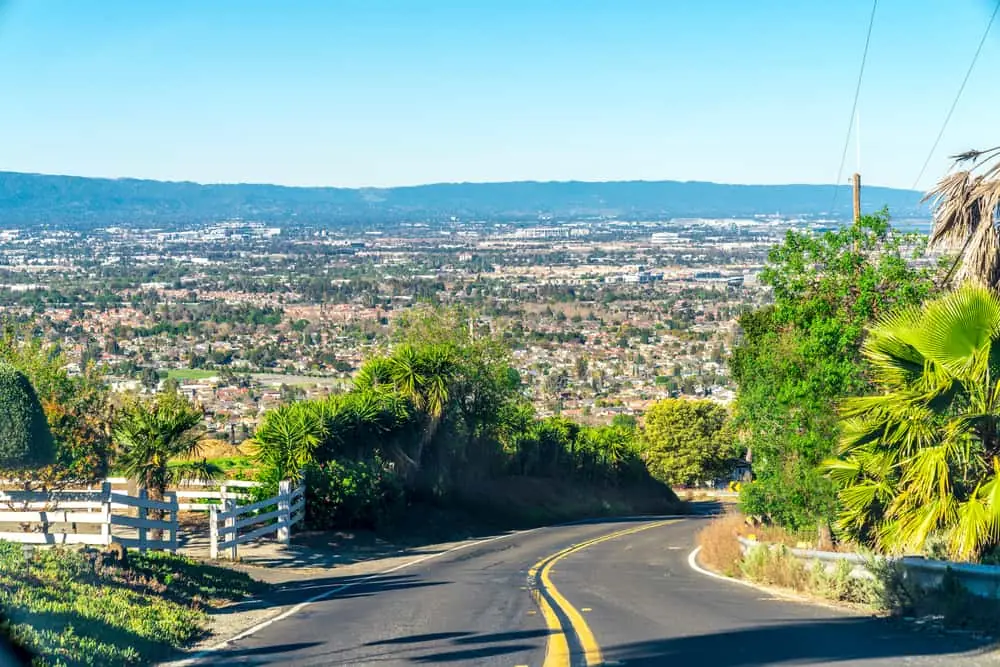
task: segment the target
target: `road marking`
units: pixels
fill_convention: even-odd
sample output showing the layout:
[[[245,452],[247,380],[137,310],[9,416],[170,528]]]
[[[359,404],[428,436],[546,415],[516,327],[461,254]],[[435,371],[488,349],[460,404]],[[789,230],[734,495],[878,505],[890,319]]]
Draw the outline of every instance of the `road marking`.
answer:
[[[719,574],[706,569],[700,566],[697,561],[697,557],[701,550],[701,546],[698,546],[688,554],[688,563],[690,568],[703,575],[713,578],[734,583],[758,590],[761,590],[761,587],[751,582]]]
[[[286,619],[313,604],[345,590],[364,584],[383,575],[392,573],[434,559],[443,557],[457,551],[486,544],[498,540],[527,535],[545,529],[576,526],[606,522],[608,518],[585,519],[512,532],[466,543],[438,552],[419,557],[396,566],[363,577],[320,593],[296,605],[276,616],[266,620],[234,636],[199,651],[188,658],[159,664],[163,667],[189,667],[202,661],[212,654],[229,647],[232,643],[253,635],[276,622]],[[650,520],[669,517],[655,517],[638,515],[626,517],[616,517],[620,520]],[[689,515],[674,515],[670,517],[676,520],[689,518]]]
[[[588,607],[583,607],[581,610],[581,611],[586,612],[591,612],[592,610],[592,608]]]
[[[340,592],[361,585],[385,575],[468,548],[478,546],[502,539],[529,534],[540,529],[536,528],[504,534],[466,543],[438,552],[425,555],[370,575],[364,576],[350,582],[325,591],[295,605],[281,614],[260,623],[238,634],[215,645],[203,649],[189,658],[171,662],[163,663],[163,667],[188,667],[204,660],[210,655],[228,647],[233,643],[250,636],[271,625],[292,616],[308,606],[326,599]]]
[[[529,579],[532,595],[539,607],[550,632],[543,667],[571,667],[573,663],[566,632],[573,632],[579,643],[584,655],[585,664],[589,667],[604,664],[602,653],[593,633],[581,614],[558,590],[551,581],[550,575],[556,562],[572,554],[597,544],[675,522],[677,519],[661,521],[621,530],[582,542],[542,559],[529,570]],[[564,629],[557,610],[567,619],[569,627]]]

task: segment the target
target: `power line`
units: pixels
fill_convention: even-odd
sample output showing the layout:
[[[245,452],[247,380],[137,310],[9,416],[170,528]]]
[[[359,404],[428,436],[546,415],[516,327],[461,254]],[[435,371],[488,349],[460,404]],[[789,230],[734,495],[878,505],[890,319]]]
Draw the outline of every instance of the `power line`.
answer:
[[[960,86],[948,112],[934,142],[911,188],[915,189],[923,176],[940,142],[968,82],[986,41],[987,37],[1000,9],[1000,0],[996,5]]]
[[[849,146],[852,125],[854,124],[856,115],[857,108],[872,32],[876,12],[878,4],[878,0],[873,1],[860,68],[856,84],[855,91],[841,158],[835,182],[834,198],[831,207],[831,213],[835,208],[839,191],[839,186]]]

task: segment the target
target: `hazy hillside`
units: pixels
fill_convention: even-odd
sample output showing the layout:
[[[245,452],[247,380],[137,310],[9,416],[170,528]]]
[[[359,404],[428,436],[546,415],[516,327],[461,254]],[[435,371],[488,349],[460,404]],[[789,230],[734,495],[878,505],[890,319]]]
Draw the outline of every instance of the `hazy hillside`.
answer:
[[[188,182],[167,182],[131,179],[106,179],[0,172],[0,225],[9,226],[49,223],[82,225],[120,223],[149,224],[180,223],[239,217],[271,222],[348,223],[372,224],[405,220],[440,220],[454,216],[467,219],[536,219],[542,214],[558,219],[612,214],[627,219],[702,216],[743,216],[766,213],[828,215],[835,194],[833,185],[730,185],[700,182],[657,181],[593,182],[532,182],[439,184],[381,189],[305,188],[258,184],[205,185]],[[895,217],[927,217],[927,208],[919,204],[922,192],[868,186],[863,191],[863,208],[871,211],[887,205]],[[850,218],[850,191],[845,185],[837,198],[836,216]]]

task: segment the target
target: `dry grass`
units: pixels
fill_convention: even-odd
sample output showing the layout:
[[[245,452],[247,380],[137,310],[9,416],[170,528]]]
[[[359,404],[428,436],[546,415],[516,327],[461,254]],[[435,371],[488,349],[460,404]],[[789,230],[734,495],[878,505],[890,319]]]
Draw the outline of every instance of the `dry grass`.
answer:
[[[742,558],[741,548],[737,538],[747,527],[743,516],[735,513],[730,513],[710,521],[708,525],[698,533],[697,542],[701,549],[699,558],[704,565],[713,570],[728,576],[738,576],[740,572],[740,565]]]
[[[815,549],[817,535],[813,534],[791,532],[779,526],[773,525],[751,525],[743,515],[736,512],[731,512],[712,520],[699,534],[698,543],[702,548],[700,555],[702,562],[711,569],[729,576],[740,576],[740,564],[742,556],[737,536],[753,539],[759,542],[782,545],[789,547]]]
[[[239,446],[235,446],[225,440],[206,438],[200,442],[198,450],[190,459],[195,460],[199,460],[203,458],[210,459],[225,458],[241,456],[247,454]]]

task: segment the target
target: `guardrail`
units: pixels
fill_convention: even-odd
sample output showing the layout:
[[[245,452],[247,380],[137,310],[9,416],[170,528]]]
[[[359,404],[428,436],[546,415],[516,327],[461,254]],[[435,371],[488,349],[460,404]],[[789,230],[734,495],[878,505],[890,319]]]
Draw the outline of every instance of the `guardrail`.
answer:
[[[223,492],[222,507],[214,504],[209,506],[210,518],[210,558],[217,559],[224,555],[235,561],[238,557],[238,545],[247,543],[273,533],[278,541],[287,544],[290,540],[290,528],[304,518],[305,500],[305,486],[301,483],[293,489],[289,479],[279,482],[279,490],[276,496],[245,505],[237,505],[237,499]],[[241,529],[251,529],[241,534]]]
[[[983,598],[1000,599],[1000,566],[953,562],[914,557],[888,558],[877,555],[866,556],[862,554],[847,552],[830,552],[784,547],[787,553],[800,560],[825,563],[830,569],[838,562],[844,561],[853,564],[852,576],[870,578],[874,576],[868,568],[870,561],[883,562],[888,561],[899,565],[902,569],[904,577],[924,589],[931,589],[940,587],[945,577],[950,573],[961,586],[970,594]],[[738,537],[742,551],[746,553],[755,548],[774,548],[779,546]]]

